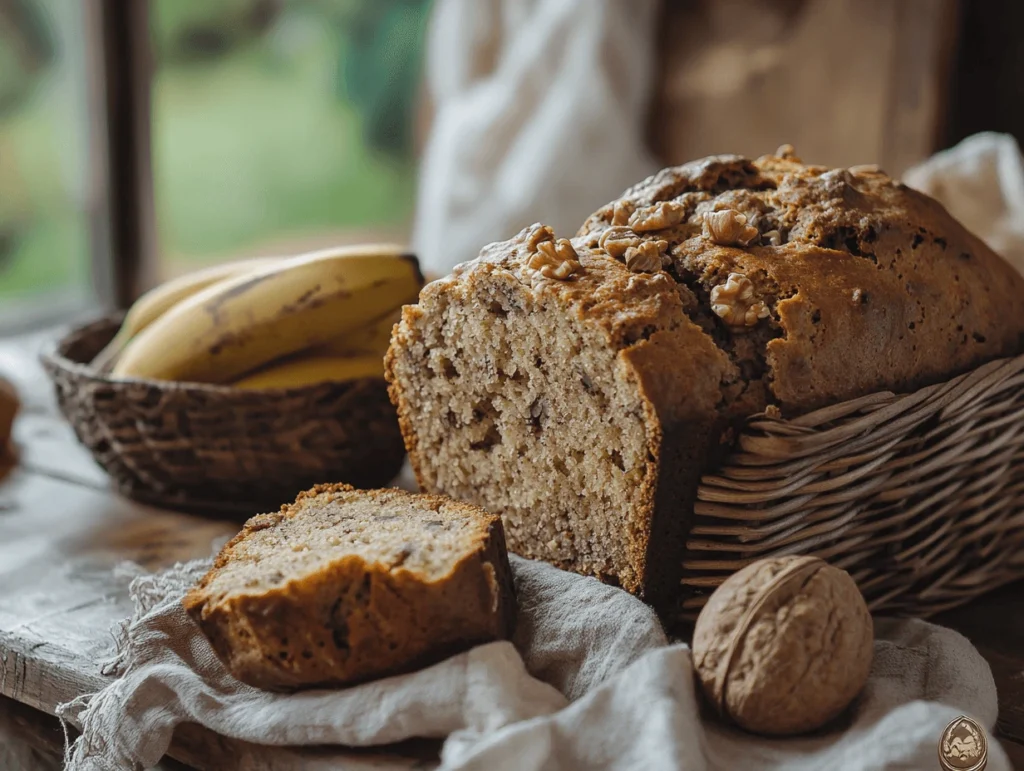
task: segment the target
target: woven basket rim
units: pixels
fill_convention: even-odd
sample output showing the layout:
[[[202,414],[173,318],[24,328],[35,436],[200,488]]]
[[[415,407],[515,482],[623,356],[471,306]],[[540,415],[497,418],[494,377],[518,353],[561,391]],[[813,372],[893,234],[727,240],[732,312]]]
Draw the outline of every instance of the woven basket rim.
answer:
[[[110,476],[115,488],[130,498],[166,507],[225,514],[273,510],[316,482],[343,479],[361,487],[379,487],[398,474],[405,449],[383,377],[321,382],[287,389],[246,389],[220,385],[116,378],[91,366],[91,359],[114,334],[119,316],[107,316],[75,327],[43,345],[38,356],[56,390],[57,405],[77,437]]]
[[[109,384],[114,387],[144,386],[170,392],[174,391],[224,396],[257,393],[269,396],[292,396],[322,388],[325,383],[356,383],[368,381],[380,382],[385,380],[384,376],[359,378],[346,381],[322,381],[305,385],[283,388],[241,389],[228,385],[189,381],[163,380],[137,377],[113,377],[92,367],[90,363],[77,361],[62,353],[63,348],[75,339],[93,331],[109,326],[114,328],[118,327],[126,314],[119,312],[108,314],[74,326],[58,338],[47,342],[42,348],[39,357],[45,368],[56,368],[78,377]]]
[[[879,391],[786,419],[774,408],[750,417],[740,429],[733,451],[700,478],[681,567],[686,595],[680,605],[681,618],[692,618],[726,577],[758,558],[810,553],[850,572],[873,609],[926,616],[968,601],[978,594],[1024,576],[1024,511],[1024,354],[985,361],[961,374],[906,392]]]
[[[1013,356],[987,360],[968,370],[952,377],[907,391],[880,390],[824,406],[811,411],[787,418],[778,413],[776,406],[770,404],[766,409],[743,418],[739,434],[755,433],[769,426],[787,425],[800,429],[800,433],[794,433],[793,438],[829,430],[822,425],[847,418],[865,407],[871,407],[880,412],[886,408],[908,399],[924,401],[937,392],[956,388],[960,383],[970,378],[980,380],[995,371],[1004,368],[1024,368],[1024,353]]]

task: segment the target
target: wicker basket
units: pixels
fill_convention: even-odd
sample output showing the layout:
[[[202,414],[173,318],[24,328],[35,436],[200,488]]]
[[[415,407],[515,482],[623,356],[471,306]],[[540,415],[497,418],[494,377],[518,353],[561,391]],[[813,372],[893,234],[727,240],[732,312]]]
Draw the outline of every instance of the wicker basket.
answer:
[[[285,390],[246,391],[223,386],[141,380],[113,380],[87,364],[117,331],[119,319],[111,317],[76,329],[41,356],[43,365],[55,383],[59,406],[81,441],[112,478],[118,490],[129,497],[171,507],[250,515],[293,499],[298,492],[320,482],[344,481],[360,487],[380,487],[397,475],[404,456],[403,440],[383,379],[367,379],[345,383],[325,383]]]
[[[1020,357],[992,362],[949,381],[903,395],[884,392],[845,402],[788,421],[764,414],[749,419],[733,454],[713,473],[703,477],[684,559],[683,619],[692,620],[712,590],[729,575],[757,558],[789,554],[813,554],[851,572],[874,611],[925,616],[956,606],[1024,574],[1024,356]]]

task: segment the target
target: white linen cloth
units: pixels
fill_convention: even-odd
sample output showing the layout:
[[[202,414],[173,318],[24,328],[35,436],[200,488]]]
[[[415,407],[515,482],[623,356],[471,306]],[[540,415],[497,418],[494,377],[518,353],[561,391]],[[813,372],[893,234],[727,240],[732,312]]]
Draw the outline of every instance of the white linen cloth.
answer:
[[[571,236],[590,213],[657,169],[644,141],[653,83],[657,0],[436,0],[427,37],[425,85],[434,116],[421,163],[412,243],[426,272],[444,276],[456,264],[476,257],[481,246],[538,221],[551,225],[559,236]]]
[[[321,745],[373,746],[413,737],[446,737],[439,762],[444,769],[551,771],[578,769],[874,769],[935,767],[940,732],[958,714],[969,714],[991,731],[996,719],[996,691],[988,665],[966,639],[955,632],[919,621],[878,621],[874,664],[868,685],[849,715],[829,730],[811,737],[769,740],[745,734],[701,715],[688,647],[669,643],[651,610],[624,591],[535,562],[512,557],[519,602],[519,625],[514,642],[489,643],[420,671],[341,690],[319,690],[288,694],[263,692],[240,683],[228,673],[179,603],[183,593],[209,565],[208,559],[178,566],[163,574],[138,576],[130,586],[137,613],[124,629],[112,667],[120,676],[102,691],[61,708],[62,716],[82,725],[83,735],[69,750],[69,771],[116,771],[153,766],[167,750],[176,725],[195,722],[223,736],[243,740],[233,758],[237,768],[317,771],[344,768],[424,768],[422,760],[357,756]],[[988,769],[1010,771],[1006,756],[992,739]]]
[[[1015,139],[1010,135],[985,132],[967,138],[955,146],[939,153],[904,173],[903,182],[939,200],[952,214],[1024,274],[1024,159]]]

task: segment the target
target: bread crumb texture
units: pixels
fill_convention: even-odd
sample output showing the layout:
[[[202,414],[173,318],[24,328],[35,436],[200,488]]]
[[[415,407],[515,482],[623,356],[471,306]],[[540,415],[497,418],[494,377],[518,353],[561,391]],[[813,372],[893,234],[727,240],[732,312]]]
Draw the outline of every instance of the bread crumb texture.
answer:
[[[315,487],[276,513],[257,515],[222,550],[208,574],[185,596],[184,605],[235,677],[256,687],[284,690],[311,686],[344,685],[421,666],[476,644],[510,636],[515,619],[515,601],[500,517],[438,495],[415,495],[397,490],[358,491],[344,484]]]

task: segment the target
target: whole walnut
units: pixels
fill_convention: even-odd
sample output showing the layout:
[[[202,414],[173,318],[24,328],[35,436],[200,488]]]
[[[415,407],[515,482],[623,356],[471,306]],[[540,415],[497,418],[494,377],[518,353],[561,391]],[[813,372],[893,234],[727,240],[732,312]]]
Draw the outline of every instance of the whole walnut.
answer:
[[[787,557],[758,560],[731,576],[715,591],[698,617],[692,642],[695,669],[707,698],[719,713],[746,730],[765,735],[784,735],[812,731],[838,716],[860,692],[870,672],[873,650],[873,622],[864,600],[850,575],[815,557]]]

